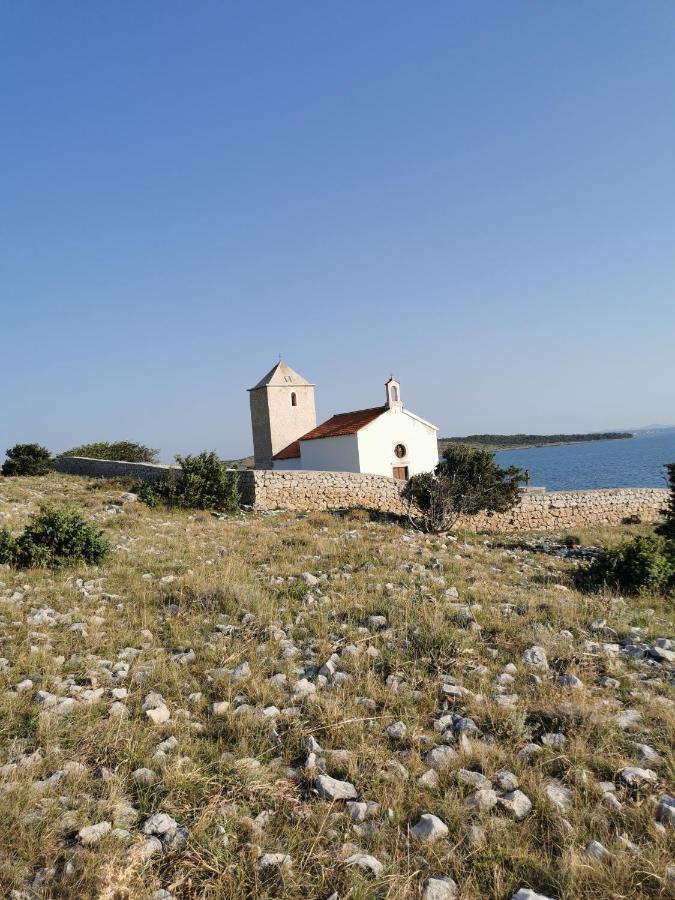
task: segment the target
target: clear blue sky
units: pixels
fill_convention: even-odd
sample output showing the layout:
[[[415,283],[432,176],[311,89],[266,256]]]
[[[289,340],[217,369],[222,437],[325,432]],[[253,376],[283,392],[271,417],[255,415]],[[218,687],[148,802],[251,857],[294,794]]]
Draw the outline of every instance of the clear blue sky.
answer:
[[[592,430],[675,421],[675,3],[670,0],[531,2],[242,2],[1,0],[0,10],[0,450],[19,441],[38,441],[57,451],[87,440],[131,438],[162,448],[162,456],[214,447],[226,457],[250,452],[247,389],[282,356],[317,385],[318,416],[380,403],[391,371],[401,380],[404,404],[439,425],[441,433]]]

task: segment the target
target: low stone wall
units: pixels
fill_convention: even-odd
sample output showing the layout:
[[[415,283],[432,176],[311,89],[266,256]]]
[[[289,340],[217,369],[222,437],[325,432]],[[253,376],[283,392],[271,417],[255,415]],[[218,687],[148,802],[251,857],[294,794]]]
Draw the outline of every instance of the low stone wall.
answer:
[[[59,473],[100,478],[133,478],[147,480],[154,480],[179,467],[170,465],[160,464],[124,462],[81,457],[64,457],[57,460],[55,468]]]
[[[361,508],[399,515],[406,514],[406,506],[401,499],[402,482],[383,476],[363,473],[308,471],[285,471],[255,470],[250,473],[254,484],[254,505],[256,509],[321,510]]]
[[[633,516],[646,523],[658,521],[668,502],[668,489],[625,488],[524,494],[519,504],[508,512],[491,516],[480,514],[458,523],[463,527],[476,531],[522,532],[527,531],[569,529],[594,525],[616,525]]]
[[[260,511],[283,510],[312,511],[360,508],[397,515],[407,515],[407,508],[401,497],[403,483],[394,479],[371,474],[331,472],[253,470],[240,470],[239,484],[242,503]],[[490,516],[481,514],[459,521],[459,527],[477,531],[521,532],[543,530],[567,530],[588,525],[615,525],[634,515],[646,523],[658,520],[668,501],[668,489],[622,488],[616,489],[558,492],[532,491],[524,493],[519,504],[509,512]],[[62,473],[104,478],[128,477],[154,479],[175,470],[177,466],[120,462],[72,457],[59,460],[56,469]]]

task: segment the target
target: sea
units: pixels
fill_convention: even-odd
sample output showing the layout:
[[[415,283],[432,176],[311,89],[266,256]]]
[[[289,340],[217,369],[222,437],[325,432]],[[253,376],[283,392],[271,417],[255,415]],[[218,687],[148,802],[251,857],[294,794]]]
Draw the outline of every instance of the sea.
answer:
[[[496,461],[503,467],[514,465],[530,470],[530,486],[541,486],[551,490],[572,490],[626,487],[666,487],[664,464],[675,461],[675,428],[661,430],[637,432],[633,438],[499,451],[495,454]]]

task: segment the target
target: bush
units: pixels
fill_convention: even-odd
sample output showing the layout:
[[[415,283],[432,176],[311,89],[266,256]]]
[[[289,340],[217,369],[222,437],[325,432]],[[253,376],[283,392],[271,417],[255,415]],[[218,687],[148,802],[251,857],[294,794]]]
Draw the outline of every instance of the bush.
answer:
[[[5,528],[0,528],[0,565],[7,564],[11,565],[14,561],[15,547],[15,541],[9,530]]]
[[[419,509],[422,515],[419,523],[425,531],[441,531],[452,527],[461,516],[470,515],[483,511],[490,513],[507,511],[518,502],[520,495],[519,483],[523,476],[522,470],[516,467],[502,468],[494,461],[494,454],[486,450],[457,445],[447,448],[434,472],[424,473],[412,477],[406,485],[403,495],[408,501],[411,520],[417,525],[414,508]]]
[[[675,588],[675,542],[659,536],[639,536],[617,547],[605,549],[587,568],[578,571],[576,577],[578,586],[588,589],[597,590],[605,587],[631,594],[639,594],[651,592],[666,594]]]
[[[665,516],[665,521],[656,528],[657,533],[669,538],[671,540],[675,540],[675,463],[670,463],[665,466],[670,490],[670,495],[667,508],[663,512]]]
[[[2,467],[2,476],[32,476],[43,475],[50,471],[52,464],[51,454],[47,449],[37,444],[18,444],[6,451],[7,458]]]
[[[56,568],[78,562],[97,564],[103,560],[110,550],[110,545],[101,531],[75,511],[45,508],[38,514],[33,516],[22,534],[15,538],[6,530],[0,531],[0,562],[8,563],[18,568],[41,566]]]
[[[117,442],[99,442],[82,445],[59,454],[59,458],[78,456],[97,459],[120,461],[155,463],[159,451],[131,441],[119,441]]]
[[[152,482],[141,482],[135,486],[135,490],[140,499],[152,506],[160,504],[185,508],[210,509],[231,513],[237,512],[240,508],[237,472],[229,471],[213,452],[206,452],[195,456],[175,457],[180,466],[180,471]]]

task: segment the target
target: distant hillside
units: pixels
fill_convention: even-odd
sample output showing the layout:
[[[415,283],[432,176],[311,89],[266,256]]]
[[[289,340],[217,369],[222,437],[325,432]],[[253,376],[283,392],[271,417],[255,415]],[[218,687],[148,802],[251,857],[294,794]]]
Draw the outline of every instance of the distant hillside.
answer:
[[[607,432],[603,433],[535,435],[531,434],[513,434],[509,435],[487,434],[479,434],[457,437],[439,438],[439,447],[442,452],[449,444],[460,444],[494,450],[514,449],[581,442],[623,439],[628,439],[634,436],[631,432]]]
[[[226,466],[241,469],[252,469],[254,466],[254,456],[245,457],[245,458],[230,460],[221,460]]]

